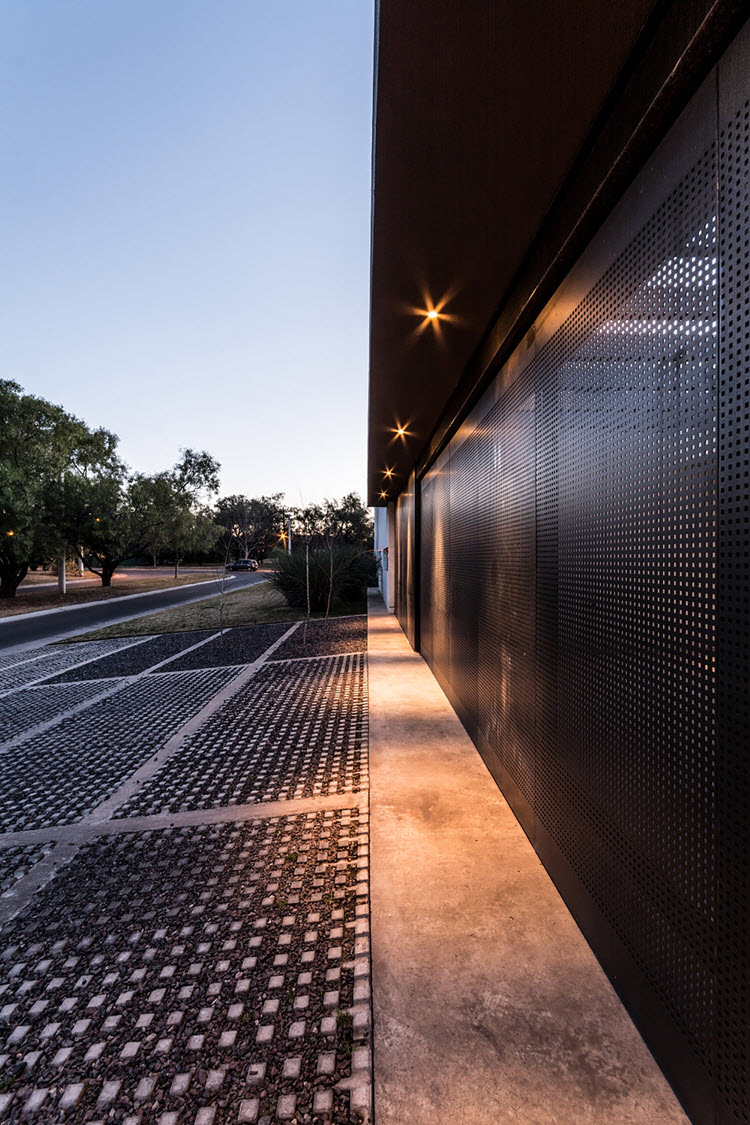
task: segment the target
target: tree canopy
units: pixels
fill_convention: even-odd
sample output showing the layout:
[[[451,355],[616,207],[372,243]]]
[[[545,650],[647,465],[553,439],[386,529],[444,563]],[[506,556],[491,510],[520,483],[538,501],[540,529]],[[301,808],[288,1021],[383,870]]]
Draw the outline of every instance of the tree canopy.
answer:
[[[216,521],[226,531],[230,553],[233,547],[241,558],[256,558],[263,561],[278,542],[279,534],[283,529],[285,513],[282,492],[250,499],[243,495],[232,495],[218,499],[216,510]]]
[[[0,379],[0,597],[12,597],[31,566],[63,550],[79,507],[81,494],[92,485],[121,479],[125,468],[116,456],[117,437],[105,429],[92,430],[81,421],[61,408],[35,396],[25,394],[20,385]]]
[[[128,558],[169,556],[176,568],[190,553],[265,559],[286,538],[286,527],[291,522],[293,543],[301,544],[308,554],[325,548],[329,604],[338,570],[350,569],[352,559],[372,546],[372,519],[356,493],[299,508],[287,505],[282,492],[252,497],[238,493],[217,499],[220,464],[208,451],[185,448],[173,468],[153,474],[132,473],[117,456],[117,436],[104,428],[93,429],[61,407],[24,392],[16,382],[0,379],[0,597],[13,597],[29,568],[64,556],[67,550],[80,554],[88,568],[108,587],[117,568]],[[340,564],[334,562],[334,548],[353,548]]]

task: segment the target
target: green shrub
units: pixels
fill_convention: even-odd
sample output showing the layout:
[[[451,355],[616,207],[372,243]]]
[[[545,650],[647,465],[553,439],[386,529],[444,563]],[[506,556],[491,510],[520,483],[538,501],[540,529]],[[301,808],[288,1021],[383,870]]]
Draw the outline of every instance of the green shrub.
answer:
[[[333,587],[331,605],[332,609],[344,603],[351,603],[364,597],[366,588],[377,584],[377,562],[374,556],[368,553],[363,553],[356,547],[342,545],[333,547]],[[305,551],[298,549],[289,554],[279,550],[274,552],[272,560],[274,570],[272,582],[285,596],[289,604],[296,608],[307,609]],[[325,612],[328,600],[330,580],[331,556],[327,548],[310,550],[309,582],[311,611],[316,612]]]

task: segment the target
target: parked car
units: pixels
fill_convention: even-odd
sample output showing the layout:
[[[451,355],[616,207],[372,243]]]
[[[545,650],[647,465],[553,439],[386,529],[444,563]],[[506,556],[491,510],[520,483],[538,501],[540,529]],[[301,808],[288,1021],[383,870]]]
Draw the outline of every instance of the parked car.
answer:
[[[226,564],[226,571],[254,571],[259,568],[259,564],[257,560],[253,559],[239,559]]]

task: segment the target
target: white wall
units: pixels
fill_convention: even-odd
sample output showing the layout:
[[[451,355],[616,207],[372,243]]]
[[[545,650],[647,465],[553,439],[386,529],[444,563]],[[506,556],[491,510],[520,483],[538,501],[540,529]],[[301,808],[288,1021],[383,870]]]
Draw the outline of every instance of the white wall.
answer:
[[[394,608],[395,592],[395,577],[394,560],[391,556],[392,546],[390,542],[389,527],[390,521],[388,507],[378,507],[373,509],[374,515],[374,545],[376,554],[380,562],[379,584],[384,601],[388,609],[392,612]]]

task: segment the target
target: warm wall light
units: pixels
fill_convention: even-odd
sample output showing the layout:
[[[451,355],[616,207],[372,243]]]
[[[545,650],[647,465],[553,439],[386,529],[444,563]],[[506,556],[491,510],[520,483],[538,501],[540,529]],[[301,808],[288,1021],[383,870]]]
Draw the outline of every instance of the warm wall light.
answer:
[[[384,475],[388,478],[392,477],[393,475],[393,470],[391,469],[388,469],[384,470]]]
[[[14,532],[13,530],[9,530],[7,533],[8,536],[14,536]]]
[[[403,424],[398,422],[397,421],[393,427],[389,427],[389,431],[394,435],[391,441],[395,441],[398,437],[404,440],[409,437],[413,436],[413,432],[409,428],[409,420]]]
[[[427,315],[429,320],[437,320],[439,315],[436,309],[430,309]]]
[[[387,494],[385,491],[381,491],[380,493],[380,497],[383,498],[387,498]]]

